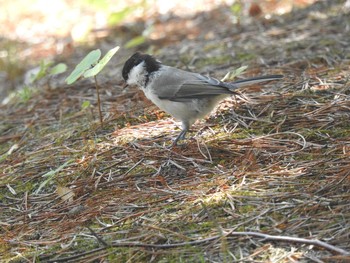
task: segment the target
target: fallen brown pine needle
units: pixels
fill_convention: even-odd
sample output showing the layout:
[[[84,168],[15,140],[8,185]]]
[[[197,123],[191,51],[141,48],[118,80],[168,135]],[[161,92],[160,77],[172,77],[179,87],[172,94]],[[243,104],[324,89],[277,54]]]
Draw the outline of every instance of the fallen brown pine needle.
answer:
[[[305,244],[312,245],[343,255],[350,255],[350,252],[322,241],[315,239],[309,239],[287,236],[277,236],[255,232],[246,231],[240,232],[231,231],[223,235],[217,235],[203,239],[193,241],[177,243],[169,244],[152,244],[136,242],[122,242],[114,241],[110,246],[106,246],[71,256],[62,258],[58,258],[46,261],[49,262],[64,262],[80,258],[103,250],[109,247],[137,247],[153,249],[169,249],[186,246],[193,246],[202,244],[217,240],[223,237],[236,236],[246,236],[262,238],[262,241],[280,241],[284,242]]]

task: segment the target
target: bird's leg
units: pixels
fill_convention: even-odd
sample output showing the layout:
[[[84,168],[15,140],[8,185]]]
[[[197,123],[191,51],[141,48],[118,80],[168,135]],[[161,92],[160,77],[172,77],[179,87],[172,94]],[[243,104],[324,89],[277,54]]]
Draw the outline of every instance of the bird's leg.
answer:
[[[177,145],[177,142],[180,140],[184,140],[185,138],[186,133],[188,132],[189,128],[190,125],[188,123],[182,122],[182,130],[178,136],[176,138],[173,143],[173,145]]]
[[[178,136],[176,138],[173,143],[173,145],[177,145],[177,142],[180,140],[184,140],[185,138],[185,136],[187,132],[187,130],[182,130]]]

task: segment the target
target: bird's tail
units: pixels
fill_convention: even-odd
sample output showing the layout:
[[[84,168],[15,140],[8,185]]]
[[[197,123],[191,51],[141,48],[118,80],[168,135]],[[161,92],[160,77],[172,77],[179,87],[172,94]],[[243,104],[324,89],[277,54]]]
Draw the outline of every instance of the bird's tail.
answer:
[[[274,80],[278,80],[283,78],[283,75],[266,75],[268,76],[263,76],[250,78],[246,79],[239,80],[232,82],[230,82],[228,83],[232,85],[236,87],[234,88],[239,88],[245,86],[256,84],[262,82],[264,82]]]

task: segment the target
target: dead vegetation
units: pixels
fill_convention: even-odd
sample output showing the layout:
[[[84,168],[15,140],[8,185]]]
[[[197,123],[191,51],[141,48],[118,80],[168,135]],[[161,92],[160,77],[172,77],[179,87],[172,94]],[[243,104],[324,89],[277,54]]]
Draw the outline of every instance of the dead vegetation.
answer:
[[[270,73],[284,73],[286,78],[263,89],[254,87],[244,92],[255,100],[252,104],[232,99],[225,101],[209,119],[194,126],[193,136],[182,146],[169,149],[170,141],[179,131],[175,123],[149,104],[140,103],[140,94],[122,92],[119,81],[107,82],[101,88],[105,119],[105,125],[102,130],[98,124],[96,108],[81,109],[80,104],[87,99],[96,104],[94,86],[86,82],[73,87],[43,88],[27,101],[19,101],[1,107],[0,216],[1,235],[0,254],[4,262],[277,262],[348,262],[350,258],[350,98],[349,15],[341,1],[322,1],[302,10],[266,21],[254,21],[235,28],[223,28],[210,39],[203,41],[210,30],[192,41],[193,49],[188,40],[159,49],[159,56],[169,64],[221,75],[232,67],[249,64],[247,75]],[[219,60],[231,53],[231,59]]]

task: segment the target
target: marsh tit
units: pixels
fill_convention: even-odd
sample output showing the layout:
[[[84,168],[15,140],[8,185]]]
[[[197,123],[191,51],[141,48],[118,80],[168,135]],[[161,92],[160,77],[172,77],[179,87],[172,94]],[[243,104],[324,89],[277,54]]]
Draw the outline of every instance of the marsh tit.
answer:
[[[231,95],[240,95],[235,91],[241,87],[267,81],[282,79],[284,75],[273,75],[256,77],[230,82],[223,82],[213,78],[190,72],[164,65],[159,61],[150,55],[137,52],[128,59],[125,63],[122,70],[122,75],[125,81],[126,85],[135,85],[142,89],[146,97],[163,110],[182,122],[182,130],[175,140],[174,144],[183,139],[191,126],[197,119],[203,118],[210,113],[221,100]]]

